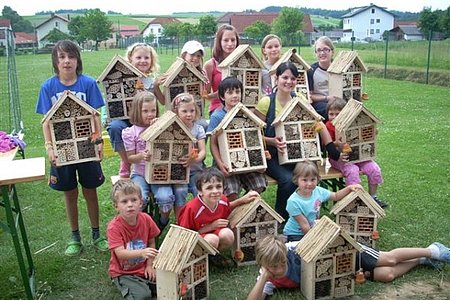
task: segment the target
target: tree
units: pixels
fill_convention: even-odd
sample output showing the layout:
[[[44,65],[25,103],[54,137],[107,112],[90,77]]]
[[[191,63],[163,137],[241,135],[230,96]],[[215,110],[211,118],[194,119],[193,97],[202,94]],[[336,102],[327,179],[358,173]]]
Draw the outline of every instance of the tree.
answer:
[[[174,23],[168,23],[163,25],[163,33],[165,37],[174,38],[178,36],[179,34],[179,28],[181,24],[173,22]]]
[[[439,10],[431,11],[431,7],[425,7],[421,12],[419,18],[418,26],[419,26],[421,31],[424,35],[424,36],[428,37],[430,31],[438,32],[441,31],[439,22],[440,12]]]
[[[34,28],[30,21],[26,20],[10,7],[5,5],[2,11],[2,17],[11,21],[11,26],[14,32],[23,32],[32,33],[34,32]]]
[[[61,31],[56,28],[54,28],[46,35],[45,39],[49,42],[54,44],[55,43],[61,40],[70,39],[71,37],[71,36]]]
[[[258,20],[250,25],[244,29],[244,33],[250,38],[257,39],[261,39],[265,36],[270,33],[271,29],[271,26],[265,22]]]
[[[191,37],[196,33],[196,29],[194,25],[186,22],[185,23],[181,23],[178,28],[178,30],[179,36],[186,37]]]
[[[106,14],[98,9],[91,10],[87,10],[81,18],[80,26],[80,31],[79,35],[87,40],[91,40],[95,42],[95,50],[98,50],[98,44],[102,41],[106,40],[111,37],[112,27],[112,22],[107,18]]]
[[[217,22],[215,18],[211,15],[208,15],[200,17],[199,22],[197,26],[197,31],[199,35],[203,35],[209,37],[214,35],[217,29]]]
[[[71,20],[68,25],[69,32],[73,40],[74,39],[75,40],[80,44],[86,41],[86,37],[83,34],[82,30],[84,25],[83,24],[83,17],[81,16],[76,16],[71,19]]]
[[[450,38],[450,5],[442,14],[439,20],[439,23],[440,27],[446,38]]]
[[[273,21],[272,26],[272,31],[280,37],[284,37],[283,44],[288,45],[294,44],[294,41],[299,41],[302,35],[303,23],[303,13],[296,8],[288,7],[283,7],[278,17]]]

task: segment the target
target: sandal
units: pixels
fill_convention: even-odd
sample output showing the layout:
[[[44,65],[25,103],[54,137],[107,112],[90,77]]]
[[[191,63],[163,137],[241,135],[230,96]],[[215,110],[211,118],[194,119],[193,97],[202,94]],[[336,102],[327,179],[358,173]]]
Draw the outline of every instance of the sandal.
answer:
[[[82,251],[83,247],[82,243],[79,241],[75,241],[73,240],[69,242],[66,248],[65,253],[66,256],[75,256],[79,255]]]
[[[107,239],[103,237],[100,237],[93,241],[93,243],[94,247],[98,250],[104,252],[109,251],[109,247]]]

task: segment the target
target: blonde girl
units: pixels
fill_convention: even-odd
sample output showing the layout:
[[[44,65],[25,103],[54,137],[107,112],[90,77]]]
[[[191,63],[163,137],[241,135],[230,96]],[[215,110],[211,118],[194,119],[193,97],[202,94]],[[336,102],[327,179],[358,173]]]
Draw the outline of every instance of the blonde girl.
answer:
[[[269,34],[264,37],[261,44],[261,50],[265,69],[262,70],[262,90],[265,95],[270,95],[273,88],[269,71],[272,67],[278,60],[281,56],[282,44],[281,39],[277,35],[273,34]]]
[[[200,114],[199,107],[196,105],[194,97],[188,93],[182,93],[177,95],[172,102],[172,109],[186,126],[190,129],[192,134],[196,140],[194,147],[196,149],[189,155],[183,158],[183,165],[186,167],[190,166],[190,176],[188,189],[194,197],[199,193],[196,187],[196,176],[198,172],[204,169],[204,161],[206,154],[206,134],[204,128],[196,122]]]

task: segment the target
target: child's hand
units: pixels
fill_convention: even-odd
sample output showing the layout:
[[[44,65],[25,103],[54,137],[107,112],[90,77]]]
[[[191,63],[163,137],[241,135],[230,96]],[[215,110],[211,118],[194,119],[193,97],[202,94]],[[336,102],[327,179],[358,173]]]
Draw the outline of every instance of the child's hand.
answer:
[[[150,281],[155,282],[156,280],[156,273],[154,269],[151,264],[149,265],[147,265],[144,271],[144,276]]]
[[[183,167],[187,168],[188,167],[193,163],[193,160],[191,160],[189,155],[186,155],[184,156],[180,158],[179,157],[179,161]]]
[[[355,185],[350,185],[349,187],[351,191],[363,190],[363,187],[359,184],[353,184]]]
[[[231,174],[229,174],[229,170],[227,166],[222,162],[217,162],[217,165],[219,169],[224,175],[226,177],[227,177]]]
[[[142,156],[142,160],[146,161],[150,161],[151,157],[150,151],[147,149],[145,150],[143,151],[145,152],[141,152]]]
[[[145,259],[154,258],[160,252],[156,249],[148,247],[141,250],[141,257],[143,257]]]
[[[254,200],[259,198],[260,196],[258,192],[251,190],[253,191],[249,191],[243,198],[242,196],[243,203],[248,203],[254,201]]]
[[[346,153],[342,152],[341,151],[340,156],[338,160],[339,161],[346,163],[349,162],[349,155]]]
[[[51,164],[51,165],[56,166],[57,158],[55,151],[54,152],[53,148],[49,148],[47,151],[48,157],[48,159]]]
[[[150,119],[149,126],[150,126],[154,124],[158,119],[159,118],[155,118],[151,120]]]
[[[214,221],[211,224],[213,230],[217,228],[224,228],[228,226],[229,222],[229,220],[225,219],[218,219]]]
[[[274,138],[274,145],[277,149],[279,152],[284,153],[285,150],[287,146],[286,147],[286,142],[282,139],[284,138],[279,136]]]

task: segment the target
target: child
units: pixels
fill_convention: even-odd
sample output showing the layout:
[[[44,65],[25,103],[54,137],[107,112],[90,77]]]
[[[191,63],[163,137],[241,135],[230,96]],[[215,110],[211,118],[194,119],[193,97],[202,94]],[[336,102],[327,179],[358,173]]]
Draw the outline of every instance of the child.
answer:
[[[112,188],[111,195],[114,207],[118,214],[108,225],[107,233],[110,244],[110,249],[111,255],[109,267],[109,275],[125,299],[150,299],[152,295],[149,284],[156,281],[156,273],[152,266],[153,261],[158,252],[155,248],[155,237],[159,235],[160,231],[150,216],[140,211],[143,201],[140,187],[129,180],[118,180]]]
[[[242,184],[247,191],[252,190],[262,194],[266,187],[266,182],[264,173],[252,172],[234,175],[229,174],[228,168],[222,160],[220,154],[218,140],[216,135],[212,135],[210,145],[211,149],[211,153],[217,166],[226,178],[225,189],[225,194],[230,201],[235,200],[239,195]],[[221,82],[218,88],[218,94],[223,106],[212,114],[207,131],[209,135],[219,124],[228,112],[236,105],[241,102],[243,87],[241,82],[237,78],[229,76]]]
[[[239,35],[235,27],[231,25],[224,24],[217,30],[214,42],[213,53],[213,57],[205,63],[204,69],[208,79],[207,91],[213,91],[206,96],[211,101],[209,107],[209,111],[210,117],[216,109],[221,108],[221,101],[218,95],[218,88],[222,79],[222,75],[218,65],[230,55],[239,45]]]
[[[180,213],[178,224],[183,227],[193,230],[198,231],[204,239],[210,243],[211,245],[219,250],[223,250],[231,246],[234,241],[234,232],[228,227],[229,223],[227,219],[232,210],[236,207],[243,204],[248,203],[258,198],[259,194],[254,191],[250,191],[244,196],[230,203],[223,193],[224,189],[224,175],[216,168],[213,167],[204,169],[197,174],[196,186],[198,190],[198,195],[184,206]]]
[[[172,102],[172,109],[186,126],[190,129],[193,136],[196,140],[194,147],[195,151],[191,154],[184,158],[183,166],[186,167],[190,166],[190,175],[188,189],[194,197],[197,196],[198,192],[195,185],[196,179],[196,174],[204,168],[204,164],[203,162],[206,156],[206,147],[205,142],[206,136],[204,128],[196,122],[200,114],[199,107],[196,105],[194,97],[188,93],[183,93],[176,96]]]
[[[329,200],[338,201],[347,195],[353,190],[359,188],[363,188],[358,184],[350,185],[337,192],[332,192],[317,185],[320,179],[318,167],[313,161],[303,161],[297,163],[294,169],[292,181],[298,186],[297,190],[291,195],[287,201],[286,209],[289,214],[289,218],[284,228],[284,234],[287,238],[287,241],[298,241],[314,226],[315,222],[320,216],[320,208],[322,203]]]
[[[100,236],[99,227],[99,212],[97,192],[96,188],[103,184],[105,179],[99,161],[72,164],[55,168],[56,158],[56,153],[52,147],[49,122],[42,123],[45,142],[45,146],[51,166],[49,181],[49,185],[52,189],[64,192],[65,206],[68,219],[72,232],[72,238],[65,251],[65,255],[74,256],[81,253],[83,246],[80,235],[78,219],[78,181],[82,187],[82,192],[87,204],[87,208],[92,230],[93,245],[101,251],[108,251],[108,244],[105,238]],[[52,51],[52,62],[54,71],[56,75],[46,80],[41,87],[36,108],[36,113],[46,114],[59,99],[60,95],[66,90],[70,91],[95,109],[102,107],[104,103],[101,93],[95,80],[91,77],[82,74],[83,68],[79,48],[74,42],[63,40],[56,43]],[[100,119],[97,114],[95,121],[96,132],[100,132]],[[99,144],[100,158],[102,155],[102,140],[98,139]]]
[[[282,50],[281,40],[278,36],[273,34],[269,34],[264,37],[261,44],[261,49],[263,57],[265,69],[262,70],[262,90],[263,94],[268,95],[272,94],[272,81],[269,72],[273,65],[277,62],[281,55],[281,48]]]
[[[300,257],[296,254],[295,249],[298,242],[294,242],[284,243],[281,237],[278,236],[268,235],[256,243],[255,252],[256,261],[260,267],[260,274],[255,285],[249,294],[247,300],[261,300],[273,294],[275,288],[298,288],[300,285],[301,261]]]
[[[136,43],[128,47],[126,54],[126,56],[129,62],[147,76],[146,78],[142,78],[141,81],[142,89],[154,93],[161,104],[165,103],[164,97],[159,89],[155,89],[155,86],[159,86],[159,82],[155,80],[155,74],[159,71],[158,56],[153,47],[144,43]],[[122,130],[131,126],[129,120],[113,120],[106,128],[110,136],[111,144],[115,152],[118,152],[121,159],[119,173],[120,178],[129,178],[130,174],[130,162],[128,161],[122,138]]]
[[[267,236],[257,242],[255,250],[257,263],[261,266],[260,270],[260,274],[255,285],[249,294],[247,300],[261,300],[272,294],[275,288],[298,288],[300,284],[301,262],[294,249],[299,242],[292,242],[284,244],[279,237]],[[439,243],[435,242],[427,248],[399,248],[386,252],[379,251],[362,245],[364,252],[361,253],[361,262],[366,278],[373,281],[390,282],[406,273],[419,264],[433,267],[434,268],[441,268],[446,264],[450,264],[450,249]],[[356,270],[359,270],[359,259],[356,259]]]
[[[372,160],[356,163],[348,162],[348,160],[342,161],[337,161],[329,157],[330,164],[344,175],[345,179],[346,185],[359,184],[361,181],[359,175],[360,171],[368,177],[368,192],[372,197],[382,208],[386,208],[389,205],[376,196],[379,184],[383,183],[383,178],[381,174],[381,170],[377,163]],[[344,107],[346,105],[346,101],[340,98],[335,98],[335,100],[328,103],[327,108],[328,120],[325,124],[332,139],[338,148],[342,149],[342,142],[340,145],[335,136],[335,128],[331,121],[333,121]]]
[[[130,122],[135,125],[123,130],[122,135],[128,159],[133,165],[131,180],[132,180],[141,187],[144,199],[144,201],[148,201],[148,195],[151,189],[153,193],[160,212],[160,218],[157,222],[161,231],[168,224],[170,212],[175,204],[175,211],[177,216],[179,211],[184,204],[187,193],[187,185],[154,184],[150,185],[145,181],[145,161],[151,160],[151,155],[146,149],[146,142],[140,138],[140,134],[152,124],[154,123],[159,114],[158,106],[155,98],[152,93],[144,91],[136,94],[134,98],[130,112]]]

